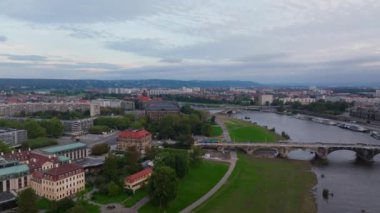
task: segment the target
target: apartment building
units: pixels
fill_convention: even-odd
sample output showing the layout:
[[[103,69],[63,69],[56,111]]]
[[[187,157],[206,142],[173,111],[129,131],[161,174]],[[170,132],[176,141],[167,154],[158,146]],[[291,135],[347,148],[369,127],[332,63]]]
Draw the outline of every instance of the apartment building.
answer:
[[[95,118],[85,118],[87,119],[68,120],[61,120],[62,124],[63,124],[65,133],[67,134],[78,135],[86,133],[94,124],[94,122]]]
[[[90,109],[90,105],[89,103],[77,102],[65,102],[61,103],[24,103],[4,104],[0,104],[0,116],[13,116],[21,113],[22,112],[29,113],[33,113],[43,111],[58,111],[62,112],[76,110],[83,111],[88,110]]]
[[[9,128],[0,128],[0,141],[2,141],[6,144],[12,147],[16,147],[21,145],[21,144],[27,140],[27,131],[25,130],[21,130]]]

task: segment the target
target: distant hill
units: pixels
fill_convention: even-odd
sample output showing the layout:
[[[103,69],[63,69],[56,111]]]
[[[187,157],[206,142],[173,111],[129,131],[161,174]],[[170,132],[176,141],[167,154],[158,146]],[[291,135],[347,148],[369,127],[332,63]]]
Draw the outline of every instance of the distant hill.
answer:
[[[102,88],[119,87],[130,88],[134,87],[135,88],[156,88],[163,87],[168,88],[191,87],[211,88],[232,87],[256,87],[261,85],[255,82],[245,81],[197,81],[193,80],[189,81],[171,80],[149,79],[151,80],[71,80],[49,79],[0,79],[0,88],[3,89],[79,89]]]

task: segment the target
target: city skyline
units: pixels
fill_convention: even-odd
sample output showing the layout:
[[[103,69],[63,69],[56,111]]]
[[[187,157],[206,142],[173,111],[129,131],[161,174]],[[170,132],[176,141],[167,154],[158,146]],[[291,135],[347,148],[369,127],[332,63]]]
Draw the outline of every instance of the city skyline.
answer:
[[[263,83],[289,83],[363,84],[372,84],[379,83],[380,75],[380,27],[377,21],[380,17],[380,2],[371,0],[303,1],[298,0],[266,1],[257,0],[253,2],[240,0],[233,3],[225,1],[169,1],[161,2],[139,1],[95,1],[90,4],[85,1],[9,1],[0,1],[0,75],[4,78],[53,78],[76,79],[167,79],[190,80],[245,80]]]

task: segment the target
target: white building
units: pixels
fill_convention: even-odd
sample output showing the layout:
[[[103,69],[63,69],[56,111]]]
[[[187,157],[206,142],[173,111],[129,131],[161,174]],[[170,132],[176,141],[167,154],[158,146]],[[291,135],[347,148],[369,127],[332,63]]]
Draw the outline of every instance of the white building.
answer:
[[[375,95],[376,97],[380,97],[380,89],[378,89],[377,91],[376,89]]]

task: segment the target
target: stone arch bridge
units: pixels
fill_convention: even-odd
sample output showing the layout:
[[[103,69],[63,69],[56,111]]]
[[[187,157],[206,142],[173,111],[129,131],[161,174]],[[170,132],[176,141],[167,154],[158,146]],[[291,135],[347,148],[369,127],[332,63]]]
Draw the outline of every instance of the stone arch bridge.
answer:
[[[273,150],[278,152],[278,156],[283,158],[287,158],[289,153],[294,150],[300,150],[298,149],[309,151],[315,153],[315,158],[323,159],[326,160],[328,155],[329,154],[335,151],[342,150],[348,150],[352,151],[356,153],[357,159],[362,160],[368,162],[372,162],[375,155],[380,154],[380,145],[360,144],[319,143],[305,143],[280,142],[276,143],[197,143],[194,145],[203,148],[212,148],[221,151],[228,149],[229,150],[241,150],[247,153],[247,154],[251,154],[259,150]]]

